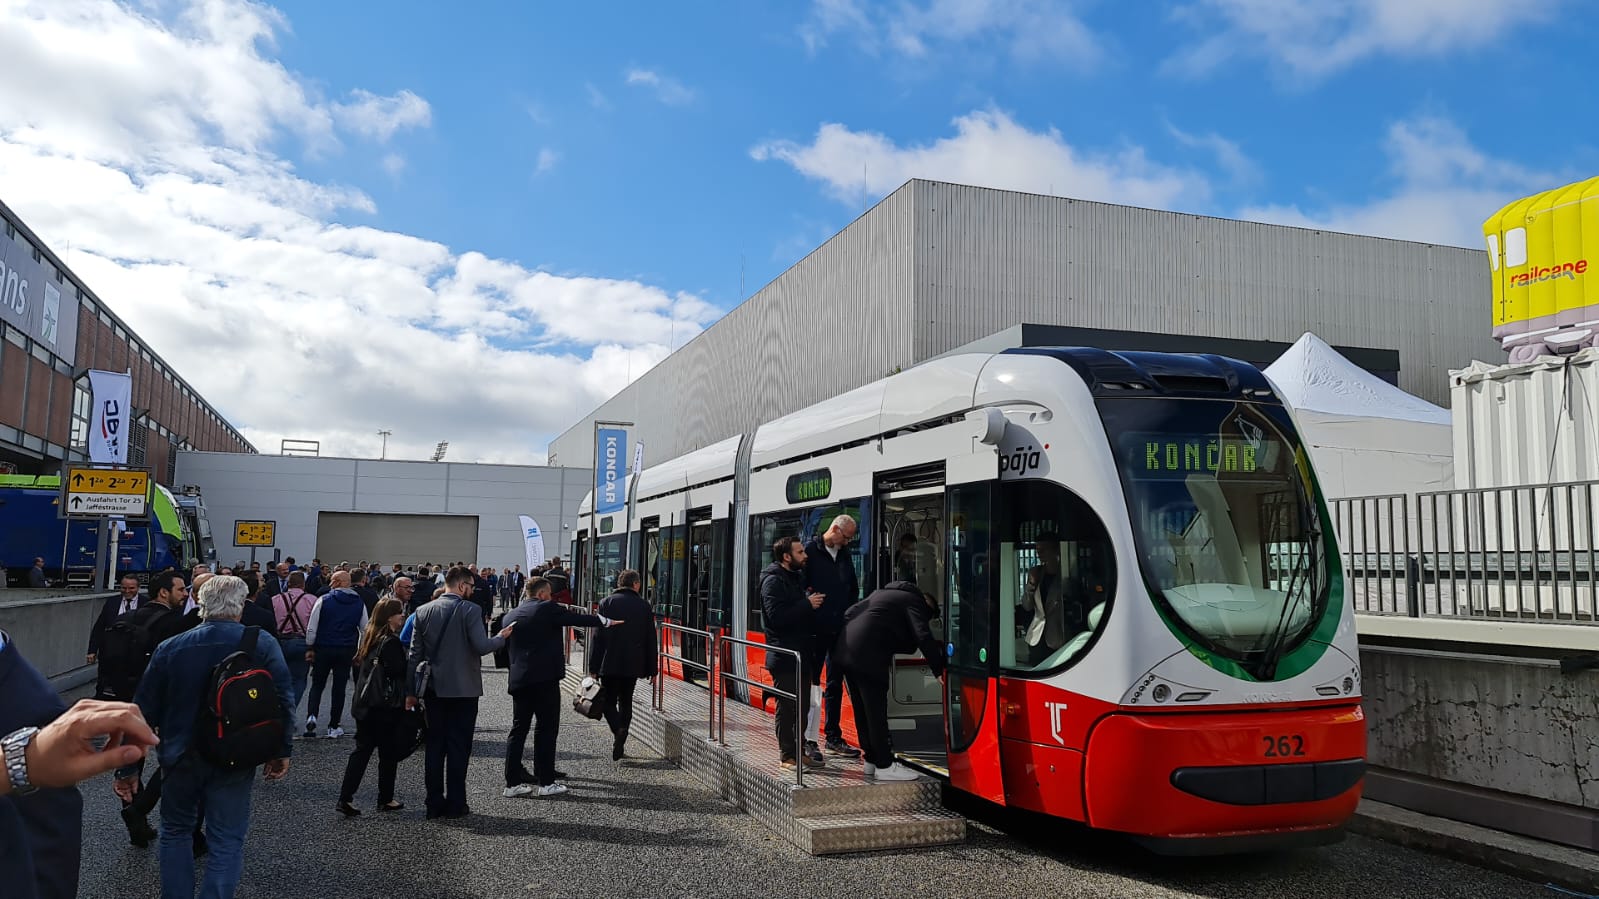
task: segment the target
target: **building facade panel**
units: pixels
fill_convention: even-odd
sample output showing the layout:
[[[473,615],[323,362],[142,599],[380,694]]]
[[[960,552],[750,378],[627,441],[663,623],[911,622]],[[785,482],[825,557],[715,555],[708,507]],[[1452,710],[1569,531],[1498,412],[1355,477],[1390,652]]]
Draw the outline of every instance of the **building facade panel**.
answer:
[[[25,387],[30,361],[26,349],[8,341],[0,342],[0,383],[8,385],[7,389],[0,389],[0,424],[22,429],[26,397]]]
[[[1490,303],[1485,257],[1481,251],[1189,215],[929,182],[912,182],[917,196],[917,360],[929,358],[1020,322],[1290,342],[1310,330],[1332,343],[1397,350],[1402,358],[1401,387],[1434,402],[1447,403],[1447,368],[1498,353],[1483,324]]]
[[[464,560],[497,567],[525,564],[520,515],[531,515],[544,529],[547,555],[565,555],[578,520],[573,512],[592,475],[588,469],[521,466],[482,466],[460,463],[402,462],[194,452],[177,453],[177,481],[201,488],[222,560],[247,557],[248,551],[230,546],[234,521],[264,519],[277,523],[277,546],[258,552],[258,557],[271,558],[274,551],[306,561],[315,551],[319,515],[324,512],[344,512],[473,516],[478,521],[477,558]],[[410,563],[417,559],[382,559]],[[436,558],[442,564],[456,559]]]
[[[646,460],[670,458],[747,430],[751,424],[836,395],[910,361],[913,342],[913,204],[909,192],[891,195],[672,355],[619,392],[617,396],[550,443],[552,465],[592,467],[592,425],[596,419],[634,421],[633,435],[646,443]]]

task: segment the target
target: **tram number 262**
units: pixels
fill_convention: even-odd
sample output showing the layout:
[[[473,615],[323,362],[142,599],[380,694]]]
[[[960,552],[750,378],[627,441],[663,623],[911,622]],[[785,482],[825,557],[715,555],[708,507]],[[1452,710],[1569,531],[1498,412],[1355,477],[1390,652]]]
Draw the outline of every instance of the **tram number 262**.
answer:
[[[1262,736],[1265,757],[1293,757],[1306,755],[1304,736],[1297,734],[1290,735]]]

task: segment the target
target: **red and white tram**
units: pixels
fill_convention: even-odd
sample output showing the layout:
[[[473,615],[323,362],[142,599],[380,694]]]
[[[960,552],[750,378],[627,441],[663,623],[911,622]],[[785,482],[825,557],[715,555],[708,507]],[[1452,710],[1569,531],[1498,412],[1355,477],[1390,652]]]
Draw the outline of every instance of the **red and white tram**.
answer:
[[[641,569],[656,610],[672,621],[758,639],[762,627],[754,580],[777,536],[820,534],[837,514],[850,513],[860,525],[855,554],[864,588],[908,578],[939,599],[950,674],[942,685],[918,659],[902,659],[891,690],[895,751],[977,797],[1135,836],[1161,852],[1198,853],[1312,844],[1337,839],[1359,798],[1366,749],[1355,626],[1328,512],[1291,411],[1258,368],[1223,357],[1032,348],[940,359],[823,402],[641,473],[628,511],[594,518],[585,499],[576,555],[587,598],[625,566]],[[736,661],[760,676],[759,652]]]

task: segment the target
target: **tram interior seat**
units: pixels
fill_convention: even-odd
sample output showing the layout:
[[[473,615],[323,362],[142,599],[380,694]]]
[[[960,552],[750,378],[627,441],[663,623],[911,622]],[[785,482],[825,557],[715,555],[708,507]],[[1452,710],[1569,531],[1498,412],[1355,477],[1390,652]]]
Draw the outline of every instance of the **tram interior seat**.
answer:
[[[1082,651],[1099,627],[1105,611],[1106,603],[1102,602],[1095,605],[1086,616],[1087,628],[1073,636],[1058,650],[1036,666],[1035,670],[1045,670],[1052,669],[1071,660]]]

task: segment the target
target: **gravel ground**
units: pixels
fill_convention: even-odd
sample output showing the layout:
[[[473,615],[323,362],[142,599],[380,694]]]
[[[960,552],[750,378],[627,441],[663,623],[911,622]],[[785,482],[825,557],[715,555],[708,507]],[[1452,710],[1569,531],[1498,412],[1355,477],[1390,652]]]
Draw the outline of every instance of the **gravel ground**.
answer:
[[[648,756],[612,764],[608,730],[565,710],[559,766],[570,774],[571,793],[559,798],[506,800],[499,796],[503,740],[511,718],[501,672],[488,673],[469,785],[473,815],[455,823],[423,820],[421,754],[402,764],[398,789],[405,811],[345,820],[333,807],[352,738],[298,743],[290,776],[283,783],[258,785],[241,890],[242,899],[335,897],[339,899],[445,899],[525,896],[582,897],[752,896],[861,899],[892,896],[1145,897],[1551,897],[1544,887],[1381,842],[1353,836],[1337,846],[1284,854],[1199,860],[1171,860],[1150,855],[1125,843],[1062,824],[961,803],[960,810],[974,816],[965,845],[926,850],[815,858],[803,854],[663,760]],[[158,893],[157,854],[129,846],[106,779],[86,785],[82,897],[152,897]],[[368,810],[375,803],[375,760],[355,804]]]

